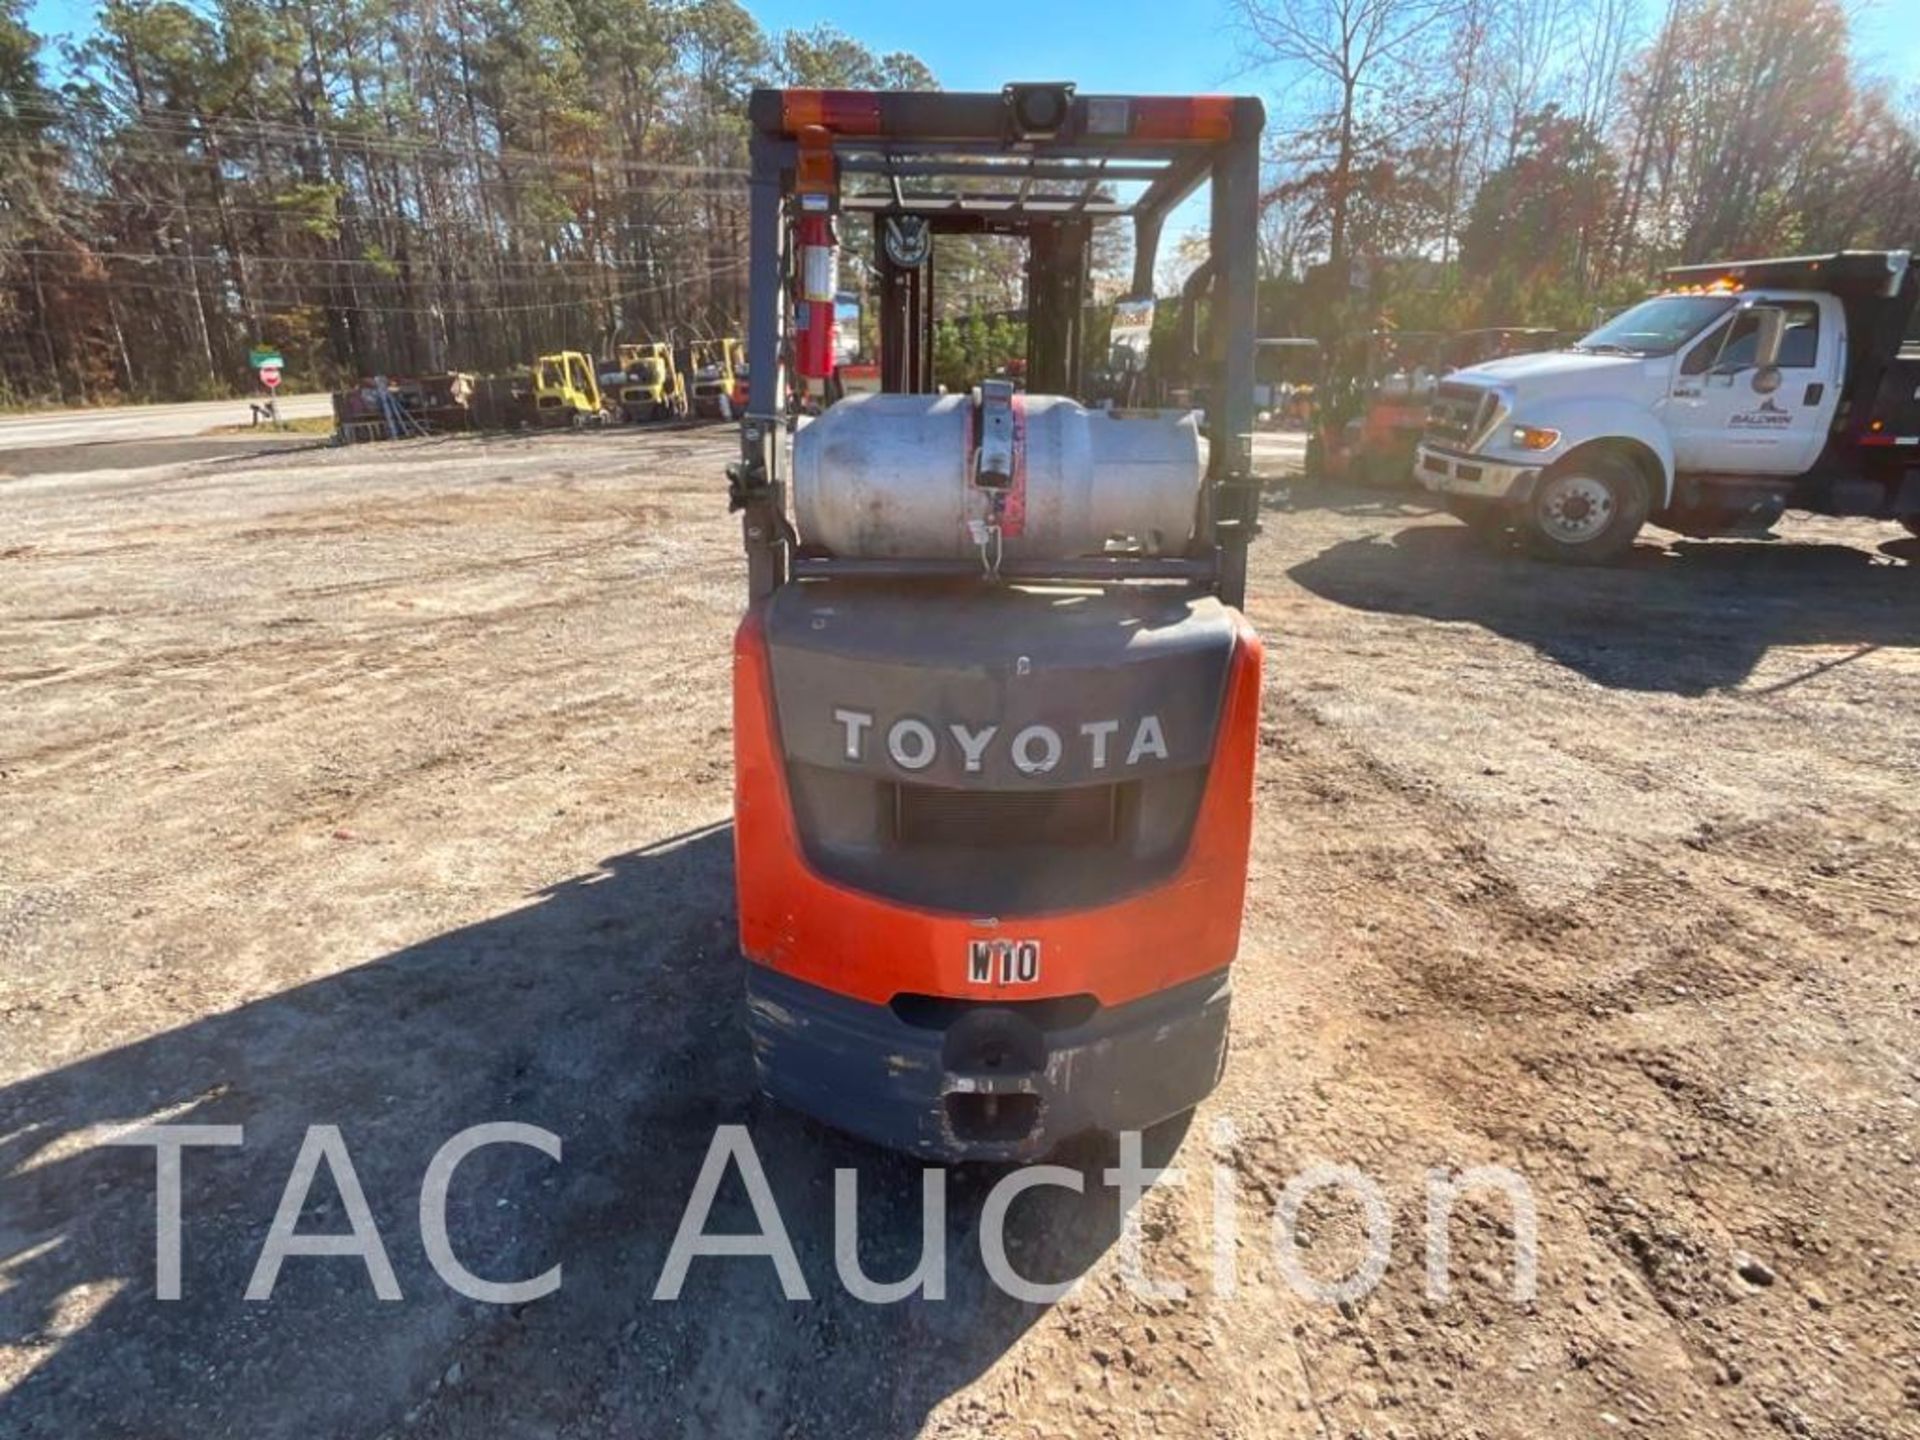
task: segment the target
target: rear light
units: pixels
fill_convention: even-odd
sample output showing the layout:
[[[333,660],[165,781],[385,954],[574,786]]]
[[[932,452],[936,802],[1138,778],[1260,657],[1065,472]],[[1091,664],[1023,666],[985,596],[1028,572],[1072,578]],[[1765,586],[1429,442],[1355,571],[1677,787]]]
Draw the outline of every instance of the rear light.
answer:
[[[1136,139],[1159,140],[1225,140],[1233,135],[1233,98],[1226,96],[1202,96],[1198,97],[1143,97],[1132,100],[1132,136]]]
[[[825,125],[811,124],[800,128],[798,132],[799,144],[796,163],[796,192],[800,195],[803,208],[820,208],[809,203],[814,197],[834,195],[837,190],[836,164],[832,144],[832,133]]]
[[[881,132],[880,102],[877,93],[840,90],[789,89],[782,92],[783,129],[794,135],[811,126],[820,126],[839,134],[873,135]]]

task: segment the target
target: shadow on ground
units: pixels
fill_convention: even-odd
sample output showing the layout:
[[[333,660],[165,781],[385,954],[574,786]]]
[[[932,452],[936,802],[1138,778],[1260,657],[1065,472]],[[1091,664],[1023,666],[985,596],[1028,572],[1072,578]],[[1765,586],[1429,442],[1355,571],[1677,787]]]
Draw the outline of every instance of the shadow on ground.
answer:
[[[410,1434],[561,1435],[575,1433],[894,1436],[915,1433],[929,1408],[989,1366],[1042,1312],[986,1283],[977,1243],[980,1204],[995,1172],[948,1175],[948,1300],[875,1307],[854,1301],[836,1279],[831,1214],[835,1167],[859,1172],[861,1262],[877,1280],[906,1275],[920,1255],[922,1166],[817,1128],[757,1099],[739,1012],[741,965],[733,946],[731,831],[722,826],[620,856],[515,911],[396,952],[379,960],[0,1090],[0,1341],[35,1367],[3,1403],[9,1436],[372,1436],[407,1424]],[[715,1128],[746,1125],[791,1233],[813,1302],[788,1302],[764,1259],[697,1260],[678,1304],[649,1299]],[[405,1295],[395,1304],[377,1300],[359,1259],[291,1257],[269,1302],[242,1299],[304,1132],[311,1123],[339,1125]],[[458,1129],[492,1119],[531,1122],[563,1137],[560,1163],[514,1146],[479,1151],[458,1170],[448,1217],[456,1254],[482,1277],[512,1281],[563,1263],[563,1289],[525,1307],[490,1306],[459,1297],[434,1274],[420,1240],[419,1184],[431,1154]],[[1035,1189],[1014,1206],[1007,1233],[1013,1263],[1036,1281],[1078,1276],[1114,1242],[1120,1218],[1113,1194],[1090,1172],[1085,1196]],[[100,1130],[146,1120],[244,1126],[244,1146],[187,1152],[182,1300],[155,1299],[153,1151],[102,1145]],[[323,1172],[300,1229],[343,1233],[345,1212]],[[756,1230],[742,1185],[729,1178],[708,1229]]]
[[[1438,505],[1425,492],[1406,487],[1376,487],[1357,484],[1318,481],[1295,475],[1270,484],[1261,504],[1268,512],[1301,512],[1324,511],[1349,517],[1413,519],[1441,513]]]
[[[1833,544],[1780,541],[1642,541],[1618,567],[1586,568],[1554,565],[1490,547],[1457,523],[1433,523],[1339,543],[1289,570],[1289,576],[1315,595],[1358,610],[1477,625],[1517,641],[1607,687],[1697,695],[1743,683],[1772,646],[1852,646],[1852,654],[1820,661],[1771,688],[1782,689],[1886,646],[1920,646],[1920,545],[1907,539],[1889,540],[1874,551]]]

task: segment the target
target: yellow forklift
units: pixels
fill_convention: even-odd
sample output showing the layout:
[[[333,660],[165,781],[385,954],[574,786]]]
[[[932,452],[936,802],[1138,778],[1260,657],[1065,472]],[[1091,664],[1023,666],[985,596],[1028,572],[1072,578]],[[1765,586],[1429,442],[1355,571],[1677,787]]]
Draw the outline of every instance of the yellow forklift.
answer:
[[[531,392],[533,407],[533,423],[540,428],[556,428],[567,424],[577,428],[604,423],[607,416],[593,361],[581,351],[563,351],[538,357],[533,366]]]
[[[619,379],[610,397],[622,418],[630,422],[685,419],[690,411],[684,376],[675,361],[672,346],[661,342],[619,344],[617,348]]]
[[[745,413],[749,378],[744,345],[738,338],[693,342],[689,348],[688,369],[692,376],[692,406],[695,414],[704,418],[731,419]]]

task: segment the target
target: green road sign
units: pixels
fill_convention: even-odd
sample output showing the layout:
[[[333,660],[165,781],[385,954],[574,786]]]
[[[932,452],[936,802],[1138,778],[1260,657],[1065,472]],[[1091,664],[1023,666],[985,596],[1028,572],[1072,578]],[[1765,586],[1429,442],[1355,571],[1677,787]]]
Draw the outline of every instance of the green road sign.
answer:
[[[269,366],[284,369],[284,362],[279,352],[272,347],[254,347],[250,353],[250,368],[258,369]]]

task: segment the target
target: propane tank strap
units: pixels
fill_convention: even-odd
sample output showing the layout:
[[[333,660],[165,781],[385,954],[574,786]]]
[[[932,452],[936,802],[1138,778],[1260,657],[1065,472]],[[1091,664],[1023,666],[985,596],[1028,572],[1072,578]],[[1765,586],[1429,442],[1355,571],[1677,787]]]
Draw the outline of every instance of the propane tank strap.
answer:
[[[975,485],[984,490],[1005,491],[1013,486],[1016,473],[1016,429],[1013,403],[1015,390],[1011,382],[1000,380],[982,381],[980,389],[979,443],[975,459],[973,479]]]

